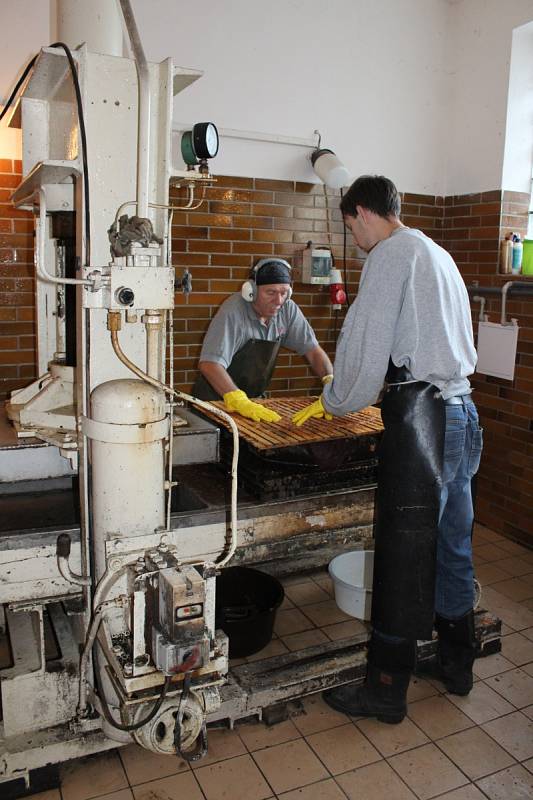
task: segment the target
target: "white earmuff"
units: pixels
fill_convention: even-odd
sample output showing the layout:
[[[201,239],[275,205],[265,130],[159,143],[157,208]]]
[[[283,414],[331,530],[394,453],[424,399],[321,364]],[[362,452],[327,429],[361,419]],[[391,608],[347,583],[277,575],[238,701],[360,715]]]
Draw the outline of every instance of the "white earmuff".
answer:
[[[241,295],[245,301],[250,302],[254,302],[256,298],[257,294],[257,287],[255,281],[250,279],[243,283],[241,289]]]

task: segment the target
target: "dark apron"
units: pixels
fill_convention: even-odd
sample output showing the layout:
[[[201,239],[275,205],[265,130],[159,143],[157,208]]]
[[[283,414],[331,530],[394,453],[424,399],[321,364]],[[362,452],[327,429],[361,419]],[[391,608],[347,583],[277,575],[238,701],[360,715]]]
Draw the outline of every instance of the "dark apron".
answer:
[[[270,383],[275,366],[278,353],[281,345],[280,341],[271,341],[256,339],[251,339],[234,355],[227,372],[237,387],[246,393],[249,398],[260,397],[267,389]],[[192,395],[199,399],[208,401],[221,399],[202,374],[198,375],[192,390]]]
[[[423,382],[388,387],[381,406],[384,429],[378,455],[378,486],[376,494],[375,555],[371,624],[380,632],[404,638],[431,639],[433,625],[437,539],[444,450],[445,422],[445,405],[437,387]],[[397,368],[391,361],[386,379],[390,383],[408,379],[405,368]]]

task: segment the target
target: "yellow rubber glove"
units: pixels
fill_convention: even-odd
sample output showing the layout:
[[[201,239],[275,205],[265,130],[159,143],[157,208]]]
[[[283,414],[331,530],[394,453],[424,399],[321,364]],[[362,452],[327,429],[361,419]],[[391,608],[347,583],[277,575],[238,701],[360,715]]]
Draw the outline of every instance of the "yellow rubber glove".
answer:
[[[281,416],[274,411],[250,400],[244,391],[240,390],[235,390],[222,395],[226,409],[231,412],[237,412],[242,416],[256,421],[275,422],[281,420]]]
[[[332,382],[334,378],[333,374],[327,374],[321,378],[321,381],[324,386]]]
[[[293,415],[292,421],[298,428],[311,418],[324,418],[329,421],[333,418],[331,414],[325,411],[321,396],[316,401],[302,409]]]

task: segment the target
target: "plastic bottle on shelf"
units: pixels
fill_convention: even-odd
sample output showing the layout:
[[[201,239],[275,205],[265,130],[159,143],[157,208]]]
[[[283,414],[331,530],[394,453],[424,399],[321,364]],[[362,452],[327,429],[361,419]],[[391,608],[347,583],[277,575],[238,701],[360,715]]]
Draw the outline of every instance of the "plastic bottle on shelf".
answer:
[[[501,241],[500,262],[500,272],[503,274],[510,274],[512,270],[513,242],[514,233],[510,233]]]
[[[511,267],[512,274],[520,274],[521,270],[523,254],[523,244],[521,240],[520,234],[516,234],[513,236],[512,251],[512,269]]]

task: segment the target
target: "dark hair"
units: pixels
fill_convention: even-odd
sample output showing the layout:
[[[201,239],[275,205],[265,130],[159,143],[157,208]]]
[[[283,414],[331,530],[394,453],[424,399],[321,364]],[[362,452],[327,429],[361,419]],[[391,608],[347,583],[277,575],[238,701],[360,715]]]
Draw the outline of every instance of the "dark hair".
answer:
[[[393,182],[384,176],[374,175],[363,175],[355,180],[341,200],[340,207],[343,216],[357,217],[357,206],[361,206],[384,218],[392,216],[398,217],[400,215],[401,203],[399,195]]]

